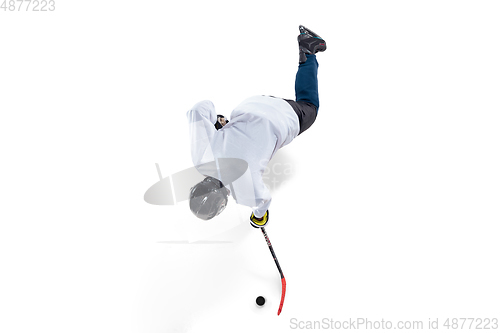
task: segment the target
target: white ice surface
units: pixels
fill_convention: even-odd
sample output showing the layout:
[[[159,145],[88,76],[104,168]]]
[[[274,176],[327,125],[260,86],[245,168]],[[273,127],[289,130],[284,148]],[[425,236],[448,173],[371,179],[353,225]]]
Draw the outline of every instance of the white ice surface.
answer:
[[[294,325],[331,318],[340,321],[362,318],[373,321],[422,321],[426,329],[429,319],[498,317],[500,312],[499,262],[500,184],[500,90],[499,3],[494,1],[258,1],[242,5],[227,1],[156,1],[144,3],[121,1],[56,1],[55,12],[0,11],[0,205],[0,332],[139,332],[295,332]],[[248,225],[249,209],[231,204],[223,215],[205,224],[194,219],[185,202],[174,206],[152,206],[143,201],[144,192],[158,180],[156,162],[165,177],[191,166],[185,111],[198,101],[210,98],[220,113],[227,115],[242,99],[261,93],[293,99],[297,61],[296,36],[301,23],[325,37],[329,50],[318,56],[321,106],[316,124],[277,155],[276,174],[289,167],[294,170],[290,176],[275,175],[282,186],[274,190],[268,233],[287,279],[287,294],[282,314],[276,317],[281,288],[279,276],[261,233]],[[256,308],[255,298],[261,294],[268,299],[264,308]]]

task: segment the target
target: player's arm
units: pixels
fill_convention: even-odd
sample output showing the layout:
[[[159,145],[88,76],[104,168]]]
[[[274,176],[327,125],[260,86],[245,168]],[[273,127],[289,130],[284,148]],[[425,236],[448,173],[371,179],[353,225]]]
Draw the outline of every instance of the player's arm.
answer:
[[[260,180],[255,186],[255,191],[256,195],[259,199],[257,201],[257,207],[254,207],[252,213],[250,217],[250,224],[254,227],[258,228],[266,226],[269,220],[269,209],[272,199],[271,194],[269,190],[266,186],[261,177]]]
[[[188,119],[191,145],[191,152],[193,163],[197,165],[213,160],[213,156],[210,144],[212,141],[214,135],[217,131],[214,124],[217,120],[217,116],[214,105],[211,101],[205,100],[194,105],[186,114]]]

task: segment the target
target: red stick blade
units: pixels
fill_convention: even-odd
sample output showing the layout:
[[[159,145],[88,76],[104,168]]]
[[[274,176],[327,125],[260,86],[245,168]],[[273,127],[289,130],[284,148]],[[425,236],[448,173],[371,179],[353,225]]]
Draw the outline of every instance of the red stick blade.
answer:
[[[277,315],[279,316],[282,310],[283,305],[286,291],[286,281],[284,276],[281,280],[282,284],[282,290],[281,299]]]

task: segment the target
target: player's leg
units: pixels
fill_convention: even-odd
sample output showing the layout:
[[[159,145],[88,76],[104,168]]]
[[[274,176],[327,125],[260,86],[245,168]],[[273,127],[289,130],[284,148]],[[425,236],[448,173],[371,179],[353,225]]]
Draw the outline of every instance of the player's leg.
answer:
[[[318,63],[315,55],[306,54],[307,60],[303,63],[299,64],[299,67],[297,71],[295,83],[295,89],[296,101],[299,102],[303,101],[314,105],[318,110],[319,106],[318,81],[317,77],[318,71]]]
[[[318,65],[315,55],[307,55],[307,61],[300,64],[296,75],[295,88],[296,100],[286,100],[293,108],[299,119],[300,128],[299,135],[310,127],[316,119],[319,106],[318,85],[317,75]]]
[[[301,33],[298,37],[299,47],[299,65],[296,76],[295,85],[296,101],[287,100],[298,116],[300,125],[300,134],[309,128],[313,124],[316,119],[319,106],[318,83],[317,75],[318,71],[318,63],[315,54],[326,50],[326,44],[323,39],[313,32],[300,25],[299,29]]]

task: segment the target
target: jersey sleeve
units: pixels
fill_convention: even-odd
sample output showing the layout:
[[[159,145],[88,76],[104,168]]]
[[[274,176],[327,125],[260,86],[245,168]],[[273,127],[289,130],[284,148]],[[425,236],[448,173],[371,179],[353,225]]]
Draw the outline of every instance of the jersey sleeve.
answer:
[[[243,175],[230,184],[231,194],[237,203],[251,208],[255,216],[259,218],[263,216],[270,206],[272,198],[269,190],[262,179],[262,174],[256,171],[252,172],[248,168]]]
[[[252,211],[257,218],[260,218],[264,216],[266,212],[269,208],[271,204],[272,197],[270,191],[264,183],[262,177],[259,177],[259,179],[254,181],[254,185],[256,201],[256,207],[253,207]]]
[[[211,143],[216,132],[217,131],[214,125],[217,119],[214,105],[211,101],[205,100],[196,104],[187,112],[187,116],[189,127],[189,131],[191,146],[191,154],[192,160],[195,166],[211,161],[214,159],[211,147]]]

